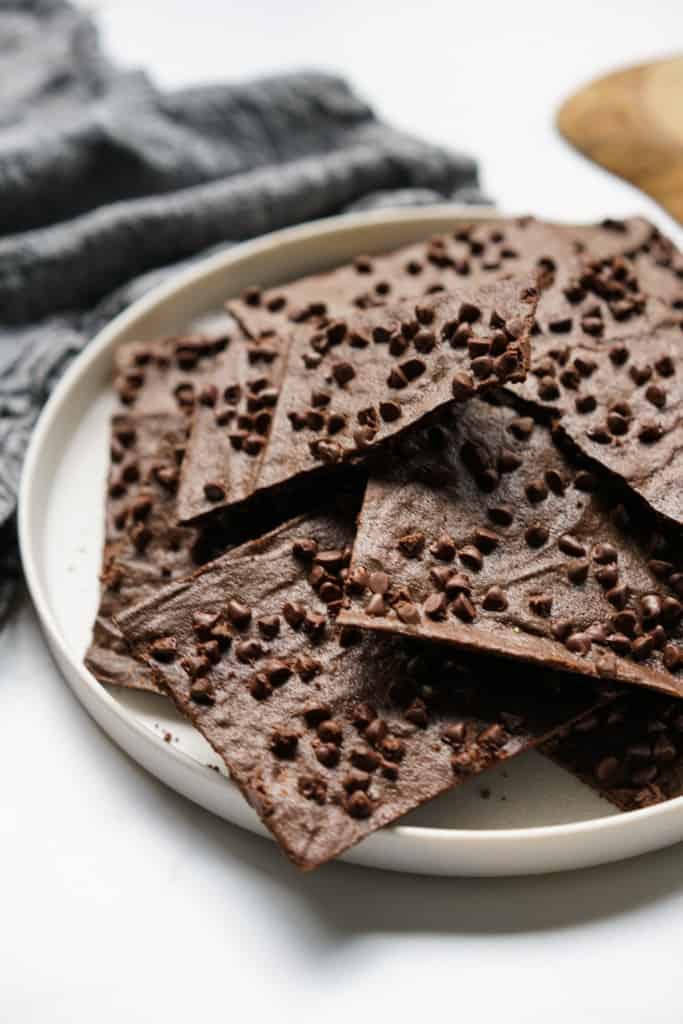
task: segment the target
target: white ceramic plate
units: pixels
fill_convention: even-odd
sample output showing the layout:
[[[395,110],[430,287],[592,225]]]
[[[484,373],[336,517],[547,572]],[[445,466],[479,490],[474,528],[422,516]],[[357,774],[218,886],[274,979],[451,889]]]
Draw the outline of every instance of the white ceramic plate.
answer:
[[[114,402],[110,386],[113,351],[119,342],[135,338],[145,340],[193,326],[203,326],[221,316],[223,301],[256,280],[267,286],[345,262],[360,252],[383,252],[454,227],[460,220],[491,217],[486,210],[440,206],[335,218],[281,231],[206,260],[134,305],[105,328],[64,376],[43,412],[30,444],[21,486],[19,528],[25,575],[51,650],[76,695],[103,729],[146,769],[173,788],[218,815],[242,827],[268,835],[228,778],[207,766],[221,766],[205,741],[158,696],[102,688],[82,664],[97,603],[102,534],[102,505],[108,458],[108,420]],[[401,824],[374,834],[342,858],[359,864],[420,873],[464,875],[503,875],[537,873],[582,867],[628,857],[683,839],[683,799],[622,815],[559,768],[531,752],[414,812]]]

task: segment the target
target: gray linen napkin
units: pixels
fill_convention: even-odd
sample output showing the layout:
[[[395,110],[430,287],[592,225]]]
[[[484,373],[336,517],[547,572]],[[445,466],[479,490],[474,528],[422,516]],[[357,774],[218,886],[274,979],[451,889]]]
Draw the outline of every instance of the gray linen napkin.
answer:
[[[104,56],[91,18],[63,0],[0,0],[0,425],[0,622],[7,610],[19,573],[14,524],[17,488],[24,453],[38,413],[60,374],[104,322],[185,261],[216,248],[290,224],[353,209],[444,200],[480,201],[476,164],[470,158],[423,142],[382,123],[341,78],[309,70],[238,84],[215,84],[161,93],[144,73],[120,70]]]

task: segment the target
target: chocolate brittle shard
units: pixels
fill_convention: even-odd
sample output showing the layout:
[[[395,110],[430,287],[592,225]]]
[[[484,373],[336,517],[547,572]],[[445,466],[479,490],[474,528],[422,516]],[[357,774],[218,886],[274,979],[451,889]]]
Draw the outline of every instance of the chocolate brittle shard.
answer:
[[[474,400],[465,408],[407,439],[385,472],[370,480],[361,514],[349,579],[349,605],[340,615],[340,621],[362,627],[444,641],[472,651],[496,653],[549,667],[642,685],[678,696],[683,695],[682,573],[677,545],[658,531],[655,519],[644,510],[627,509],[607,482],[571,462],[552,442],[549,429],[509,408]]]
[[[336,617],[353,535],[353,518],[334,513],[301,518],[221,558],[120,617],[120,624],[136,656],[152,664],[158,681],[224,760],[234,781],[295,864],[308,870],[343,852],[362,838],[495,762],[517,754],[602,701],[594,687],[571,688],[540,674],[518,673],[485,660],[470,668],[435,646],[367,635],[337,625]]]

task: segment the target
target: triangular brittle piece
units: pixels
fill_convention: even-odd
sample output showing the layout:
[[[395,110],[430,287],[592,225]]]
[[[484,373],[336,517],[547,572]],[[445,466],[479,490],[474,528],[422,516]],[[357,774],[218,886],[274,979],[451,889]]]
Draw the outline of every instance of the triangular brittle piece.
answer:
[[[450,642],[467,650],[500,654],[549,667],[640,684],[679,696],[683,694],[681,625],[683,586],[679,547],[659,533],[654,516],[641,507],[629,509],[588,470],[575,467],[553,443],[548,429],[508,408],[477,401],[406,439],[384,475],[371,478],[365,497],[348,582],[350,607],[344,610],[339,621],[379,630]]]

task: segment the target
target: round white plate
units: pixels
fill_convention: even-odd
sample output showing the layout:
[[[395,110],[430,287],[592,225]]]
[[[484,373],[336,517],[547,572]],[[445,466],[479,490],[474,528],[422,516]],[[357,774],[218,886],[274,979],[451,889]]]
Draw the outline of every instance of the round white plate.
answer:
[[[110,387],[113,351],[119,342],[135,338],[145,340],[219,319],[224,300],[253,282],[275,284],[348,261],[359,253],[386,251],[454,227],[464,219],[491,218],[491,211],[450,205],[338,217],[274,233],[208,259],[145,297],[107,326],[65,374],[40,417],[26,460],[20,494],[19,534],[26,577],[51,650],[76,695],[103,729],[147,770],[184,795],[230,822],[264,835],[269,835],[229,780],[205,741],[160,696],[103,688],[81,664],[97,605],[104,487],[107,468],[109,417],[115,401]],[[422,873],[464,875],[513,875],[576,868],[628,857],[683,839],[683,798],[628,814],[617,814],[612,807],[559,768],[533,752],[468,783],[364,841],[342,859],[369,866]]]

